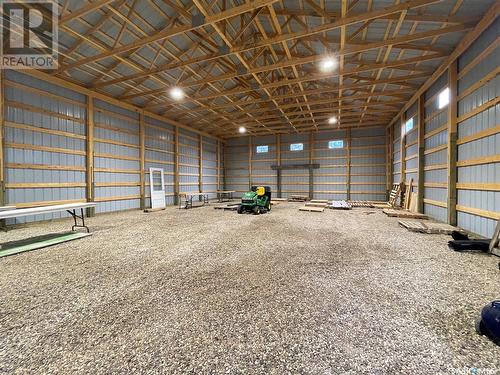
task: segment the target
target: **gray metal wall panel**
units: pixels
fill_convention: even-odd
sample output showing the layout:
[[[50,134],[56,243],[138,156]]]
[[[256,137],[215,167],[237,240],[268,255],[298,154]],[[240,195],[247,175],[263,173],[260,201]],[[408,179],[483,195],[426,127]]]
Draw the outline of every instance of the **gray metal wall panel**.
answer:
[[[20,72],[7,70],[5,74],[5,142],[6,184],[6,204],[30,206],[46,202],[51,204],[85,200],[85,101],[85,97],[77,93],[31,77]],[[8,220],[8,224],[54,219],[69,216],[65,213],[55,213]],[[50,131],[65,132],[65,134],[49,134]],[[55,170],[52,166],[60,166],[61,170]],[[75,184],[75,186],[63,186],[68,183]],[[20,129],[26,125],[32,128]]]
[[[445,208],[440,207],[424,203],[424,213],[430,217],[431,217],[439,221],[446,222],[447,220],[447,209]]]
[[[95,182],[94,193],[97,204],[96,212],[98,213],[140,208],[140,183],[136,180],[140,172],[139,149],[139,114],[129,110],[121,108],[101,100],[95,99],[94,104],[94,135],[95,139],[94,146],[94,174]],[[108,184],[112,182],[116,186],[99,186],[98,180],[102,181],[109,175],[109,171],[113,172],[114,180],[102,182]],[[127,145],[113,144],[113,142],[128,144]],[[136,186],[127,186],[134,183]]]
[[[160,120],[146,116],[144,120],[145,124],[145,207],[151,207],[150,196],[149,168],[161,168],[164,172],[165,192],[166,204],[170,205],[174,204],[174,178],[175,148],[175,128],[169,124]]]
[[[482,132],[495,129],[500,122],[500,104],[492,105],[499,95],[500,91],[500,76],[491,73],[498,68],[498,62],[500,58],[500,47],[493,50],[481,60],[477,58],[487,50],[498,38],[498,31],[500,23],[498,19],[460,56],[458,62],[459,70],[458,95],[459,93],[458,110],[459,121],[458,126],[458,136],[459,140],[458,153],[459,163],[473,164],[458,167],[458,189],[457,193],[458,225],[470,231],[488,237],[492,236],[496,221],[493,215],[500,213],[500,192],[492,190],[494,186],[500,184],[500,163],[496,162],[500,153],[500,133],[488,135],[483,135],[476,139],[466,138],[475,136]],[[482,84],[478,87],[476,83],[481,80]],[[462,185],[470,187],[461,189]],[[489,191],[488,185],[493,186]],[[482,158],[480,162],[475,161]]]

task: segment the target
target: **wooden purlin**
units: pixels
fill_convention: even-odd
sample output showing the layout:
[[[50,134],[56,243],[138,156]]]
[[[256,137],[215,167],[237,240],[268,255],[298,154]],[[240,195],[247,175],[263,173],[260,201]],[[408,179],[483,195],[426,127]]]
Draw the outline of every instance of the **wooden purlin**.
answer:
[[[346,0],[342,2],[341,11],[332,18],[325,2],[317,3],[311,0],[307,7],[301,4],[297,12],[305,14],[298,18],[278,1],[255,1],[226,8],[218,2],[212,2],[209,8],[205,2],[197,0],[193,4],[176,6],[177,24],[172,26],[173,17],[152,4],[171,26],[161,30],[149,29],[144,35],[136,23],[145,21],[138,10],[128,3],[100,1],[66,10],[64,19],[72,18],[72,22],[64,25],[64,31],[76,39],[78,44],[87,43],[97,52],[92,56],[81,56],[78,49],[70,45],[71,56],[58,74],[66,79],[76,70],[102,78],[96,82],[96,88],[114,85],[122,91],[121,97],[132,102],[140,96],[149,95],[146,100],[157,105],[173,105],[173,115],[178,109],[187,110],[185,103],[176,103],[166,99],[168,88],[175,83],[184,88],[193,87],[186,97],[196,106],[216,115],[213,122],[202,112],[188,113],[184,121],[224,137],[235,132],[238,126],[230,108],[244,112],[236,103],[226,111],[211,109],[219,97],[228,103],[240,101],[237,95],[246,95],[257,101],[264,91],[269,99],[264,105],[281,113],[288,132],[310,125],[310,129],[319,129],[326,124],[314,110],[314,98],[305,92],[322,89],[316,85],[337,74],[315,75],[307,66],[318,62],[324,57],[310,46],[317,40],[327,46],[333,42],[326,38],[326,32],[339,29],[341,34],[339,55],[341,66],[348,62],[346,56],[370,50],[379,51],[393,49],[418,51],[421,55],[403,62],[395,62],[385,58],[381,64],[359,59],[351,69],[341,69],[340,79],[346,84],[357,84],[359,75],[368,68],[380,72],[384,69],[401,69],[412,75],[422,73],[425,78],[433,72],[418,64],[429,59],[443,59],[448,50],[415,41],[426,41],[437,36],[467,30],[478,20],[470,17],[446,17],[440,23],[436,16],[426,14],[426,8],[439,0],[411,0],[377,9],[369,8],[363,11]],[[400,36],[395,30],[387,40],[358,40],[361,33],[365,36],[368,26],[374,21],[398,24],[396,30],[405,22],[438,23],[443,27],[421,32],[412,32]],[[294,93],[297,107],[304,111],[305,119],[300,120],[282,109],[283,103],[276,102],[274,96]],[[249,131],[275,133],[283,131],[279,126],[268,125],[253,116],[247,116]],[[125,31],[120,33],[118,38],[105,33],[106,24]],[[92,12],[100,16],[95,18],[103,27],[91,24],[83,16]],[[344,92],[341,84],[337,101],[342,107],[341,120],[344,114]],[[310,28],[307,17],[322,17],[322,23]],[[145,82],[152,78],[161,88],[148,89]],[[123,74],[118,69],[123,63],[132,68],[131,72]],[[184,41],[185,47],[181,49],[175,44],[173,36]],[[174,70],[190,72],[192,79],[183,72],[179,78],[172,74]],[[205,16],[191,21],[193,11],[199,11]],[[127,44],[123,44],[119,38],[125,33],[130,33]],[[224,88],[226,82],[231,82],[239,93]],[[237,68],[229,57],[239,59],[243,69]],[[111,58],[115,61],[106,68],[100,61]],[[273,35],[262,26],[265,19],[271,26]],[[148,49],[150,57],[137,53],[141,48]],[[239,26],[229,21],[236,17],[242,18]],[[67,28],[81,23],[80,32]],[[218,48],[220,38],[230,48]],[[92,37],[87,31],[93,28],[99,38]],[[288,71],[294,74],[282,82]],[[298,44],[308,52],[299,53]],[[349,31],[351,25],[356,25],[356,32]],[[395,107],[397,111],[405,103],[398,103]],[[417,82],[409,86],[412,90],[418,86]],[[258,82],[258,88],[251,84],[251,80]],[[374,83],[366,84],[374,91]],[[366,105],[374,100],[369,98]],[[422,9],[414,15],[416,9]]]

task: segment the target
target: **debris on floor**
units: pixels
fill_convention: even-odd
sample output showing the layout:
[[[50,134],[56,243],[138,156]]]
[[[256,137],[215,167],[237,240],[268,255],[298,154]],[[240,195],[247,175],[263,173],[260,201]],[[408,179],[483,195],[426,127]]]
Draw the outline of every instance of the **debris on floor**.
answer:
[[[351,200],[349,202],[353,208],[359,207],[368,208],[373,208],[373,203],[369,201],[365,201]]]
[[[310,201],[312,202],[306,202],[305,205],[307,207],[321,207],[326,208],[328,204],[329,203],[318,203],[314,202]]]
[[[311,207],[306,206],[299,208],[299,211],[318,212],[324,212],[325,208],[323,207]]]
[[[331,201],[327,207],[330,209],[351,210],[352,208],[352,207],[350,203],[345,201],[337,201],[333,200],[335,201]]]
[[[219,210],[227,210],[234,211],[238,209],[239,203],[231,203],[229,204],[219,205],[214,207],[214,209]]]
[[[427,215],[412,212],[403,210],[389,209],[383,209],[383,213],[390,217],[391,217],[412,218],[426,220],[424,219],[428,219]]]
[[[448,235],[455,231],[462,231],[458,228],[444,223],[433,222],[411,221],[402,220],[397,223],[401,226],[412,232],[416,232],[430,234],[446,234]]]
[[[304,195],[290,195],[288,199],[289,202],[305,202],[309,200],[309,197]]]

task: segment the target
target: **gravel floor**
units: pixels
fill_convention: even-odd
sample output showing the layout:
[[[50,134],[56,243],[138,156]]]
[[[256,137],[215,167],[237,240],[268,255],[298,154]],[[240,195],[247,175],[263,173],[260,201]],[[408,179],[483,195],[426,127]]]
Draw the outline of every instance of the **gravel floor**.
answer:
[[[277,205],[271,214],[256,216],[224,212],[207,207],[184,211],[171,208],[163,212],[145,214],[139,211],[102,215],[89,220],[94,236],[41,250],[0,259],[0,373],[71,373],[84,374],[125,373],[292,373],[331,374],[346,373],[405,374],[464,373],[477,368],[480,373],[500,373],[500,347],[475,334],[474,322],[482,306],[500,295],[499,258],[476,254],[458,254],[447,249],[448,236],[411,233],[397,226],[397,220],[370,209],[317,213],[299,212],[300,203]],[[67,229],[70,220],[28,226],[0,234],[2,242]]]

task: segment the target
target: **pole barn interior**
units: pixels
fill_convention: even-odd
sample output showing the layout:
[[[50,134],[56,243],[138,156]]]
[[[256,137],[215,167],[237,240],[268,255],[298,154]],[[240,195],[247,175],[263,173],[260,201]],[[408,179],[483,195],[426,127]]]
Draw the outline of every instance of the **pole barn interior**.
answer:
[[[44,1],[2,1],[2,60],[0,78],[0,373],[284,373],[337,374],[500,373],[500,77],[500,2],[491,0],[50,0]],[[54,17],[43,35],[57,35],[57,66],[52,69],[8,66],[5,58],[11,50],[14,16],[4,4],[19,6],[28,28],[35,14],[45,21]]]

